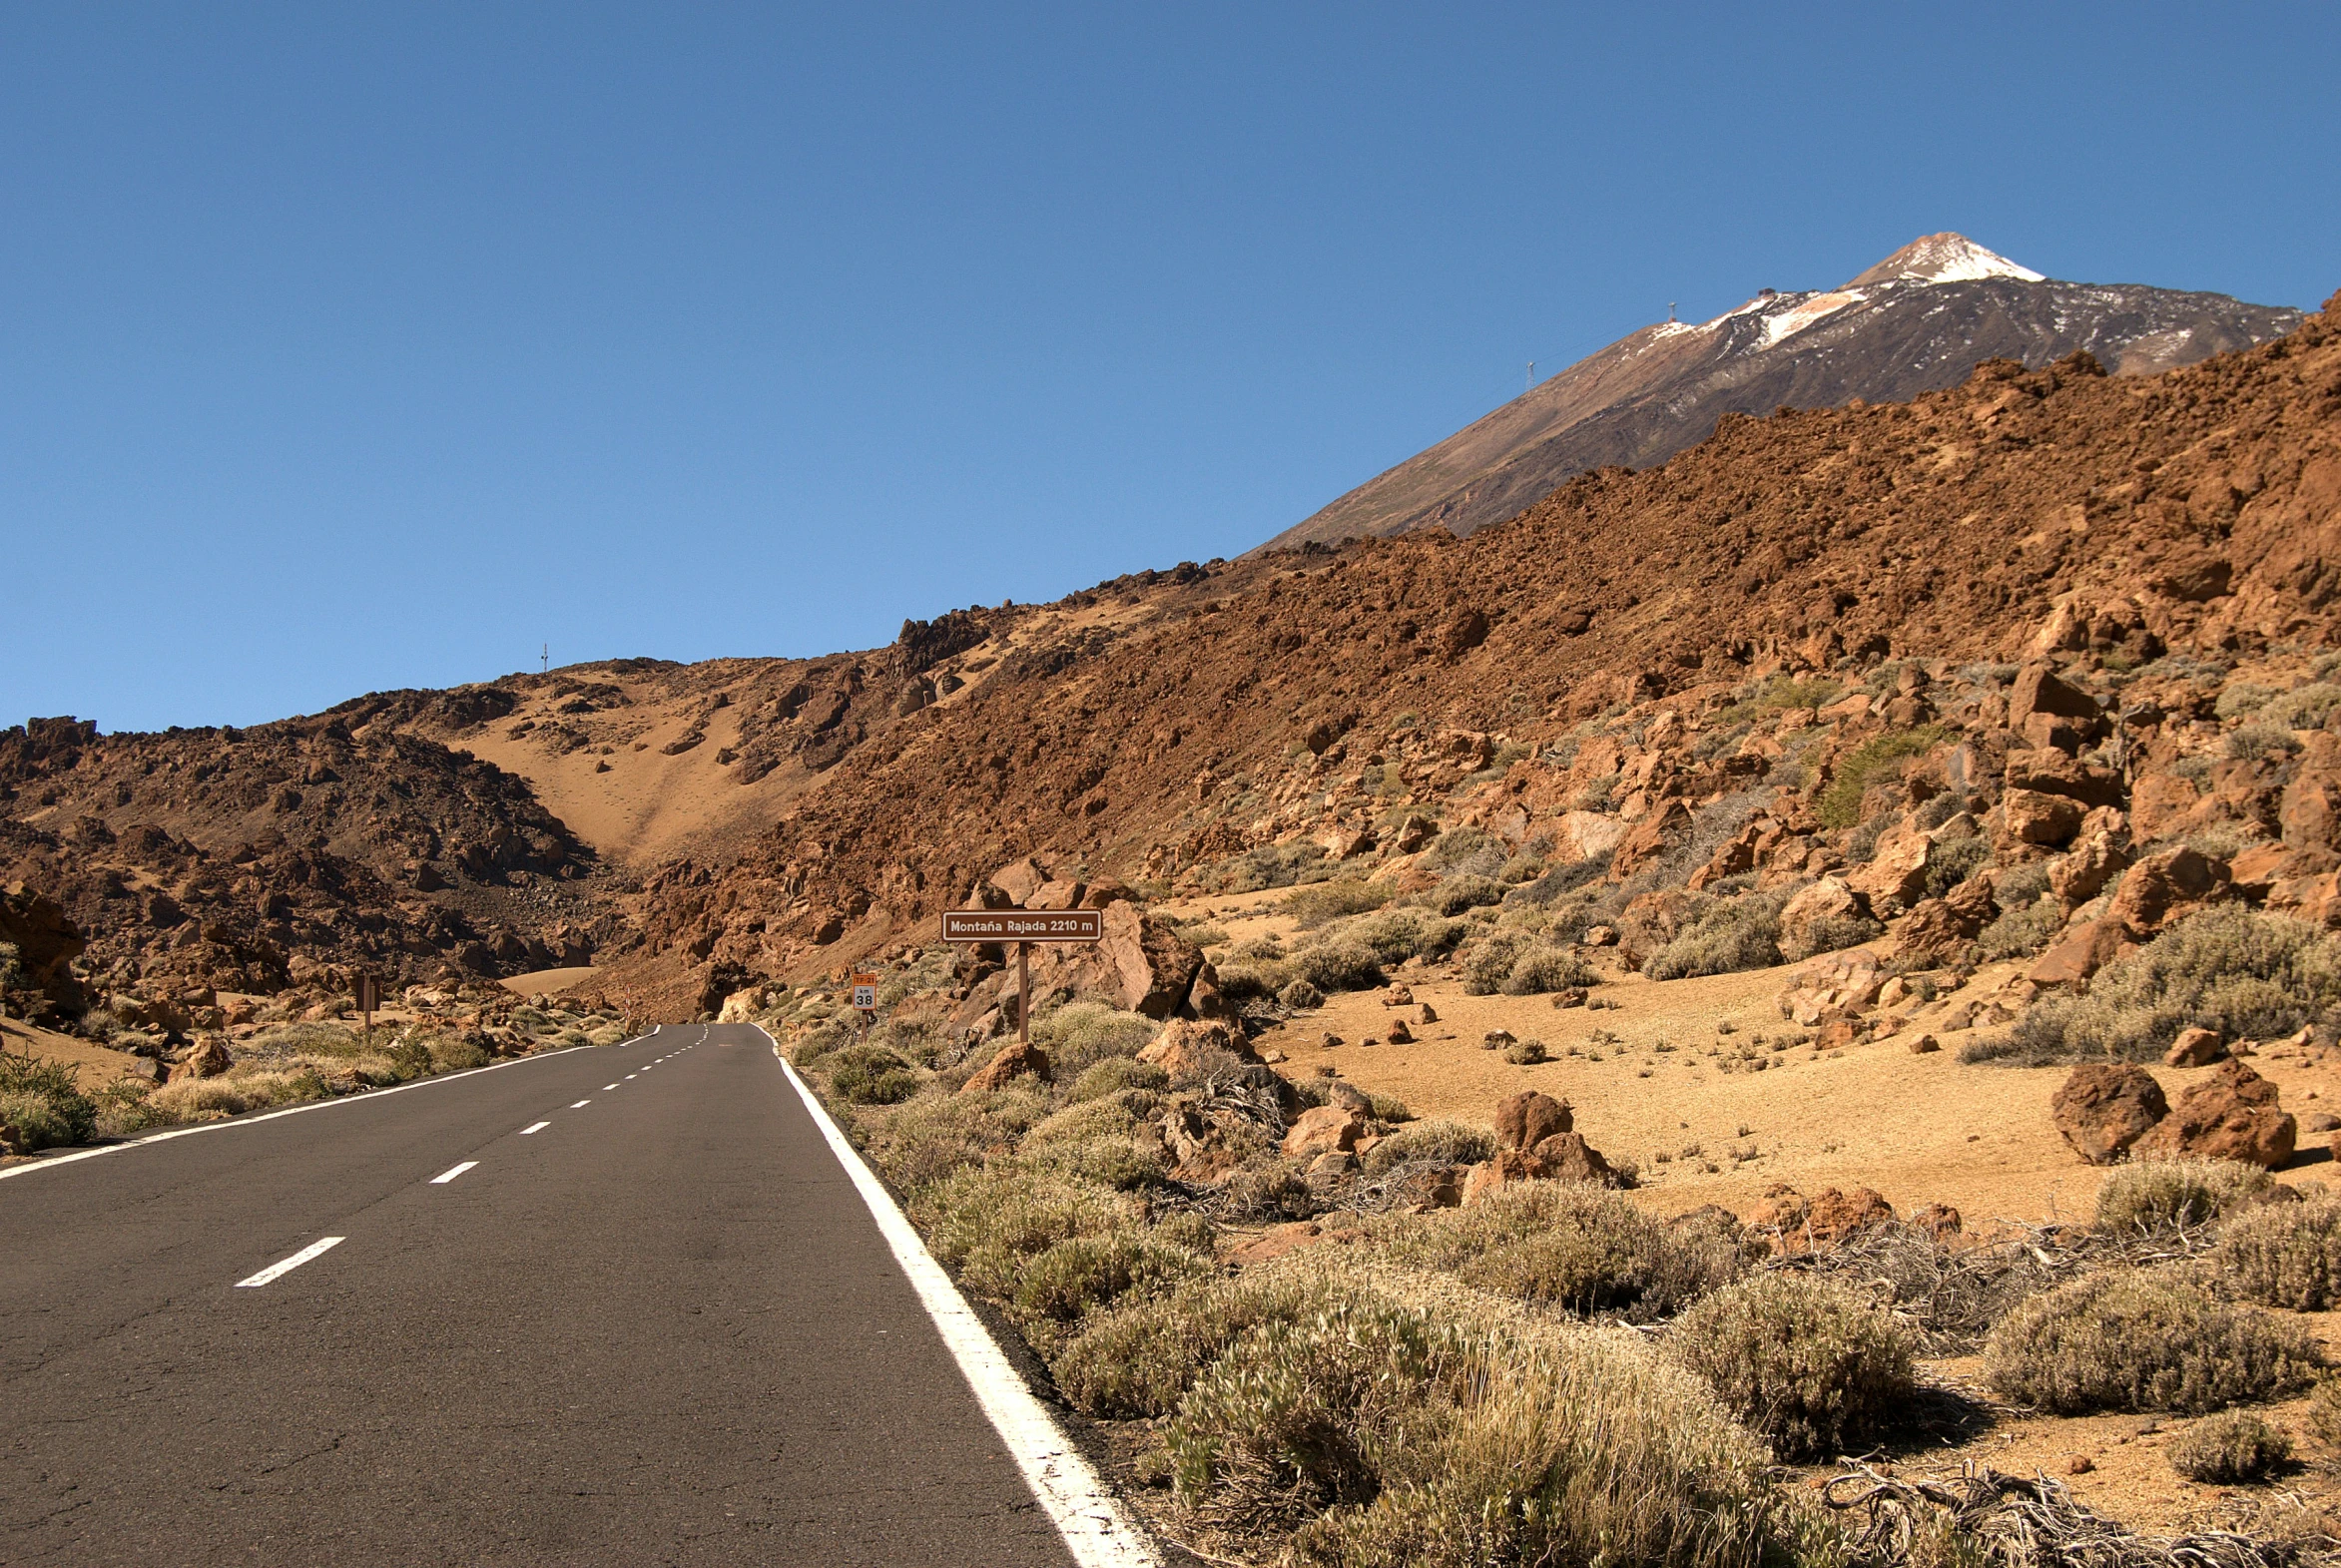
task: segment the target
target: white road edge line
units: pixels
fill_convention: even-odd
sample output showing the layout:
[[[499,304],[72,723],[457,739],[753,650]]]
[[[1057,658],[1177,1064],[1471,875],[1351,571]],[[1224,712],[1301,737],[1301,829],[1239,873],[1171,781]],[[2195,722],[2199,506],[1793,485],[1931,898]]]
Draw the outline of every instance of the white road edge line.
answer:
[[[442,1185],[450,1183],[458,1177],[478,1165],[478,1161],[466,1161],[458,1164],[442,1174],[431,1179],[429,1185]]]
[[[188,1136],[230,1131],[290,1116],[377,1102],[388,1096],[442,1084],[486,1072],[502,1070],[598,1047],[582,1045],[421,1079],[400,1085],[221,1121],[168,1130],[118,1144],[51,1157],[0,1171],[2,1181]]]
[[[540,1131],[550,1126],[550,1121],[539,1121],[520,1130],[520,1135],[530,1135]]]
[[[325,1238],[238,1283],[236,1288],[255,1288],[264,1286],[325,1253],[341,1243],[345,1238],[335,1236]]]
[[[788,1078],[859,1193],[985,1413],[1019,1467],[1030,1490],[1050,1516],[1079,1568],[1161,1568],[1161,1561],[1112,1492],[1023,1381],[890,1197],[774,1041],[774,1052]]]

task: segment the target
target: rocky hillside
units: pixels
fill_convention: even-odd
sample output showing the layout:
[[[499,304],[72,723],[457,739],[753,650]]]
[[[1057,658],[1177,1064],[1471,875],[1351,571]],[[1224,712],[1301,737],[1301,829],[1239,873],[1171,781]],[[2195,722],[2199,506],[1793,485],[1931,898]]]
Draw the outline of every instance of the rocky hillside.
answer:
[[[608,887],[593,852],[539,804],[523,781],[473,757],[375,724],[382,708],[361,703],[327,715],[253,728],[100,736],[94,723],[40,719],[0,736],[0,884],[20,884],[60,908],[91,945],[80,961],[95,973],[146,974],[150,987],[273,993],[320,966],[366,968],[386,980],[515,972],[584,958],[611,930]]]
[[[1314,855],[1369,871],[1407,847],[1408,818],[1485,823],[1557,864],[1602,860],[1613,879],[1712,835],[1720,801],[1752,822],[1760,805],[1814,874],[1874,849],[1883,832],[1865,792],[1823,809],[1887,753],[1902,768],[1923,756],[1989,835],[2078,832],[2081,814],[2041,829],[2001,817],[2012,792],[2122,806],[2142,787],[2177,819],[2201,806],[2246,842],[2276,841],[2298,746],[2230,758],[2218,735],[2240,723],[2229,682],[2267,694],[2314,677],[2341,577],[2341,345],[2332,306],[2288,338],[2157,376],[2112,378],[2083,353],[2038,369],[1990,360],[1960,385],[1903,404],[1726,418],[1711,439],[1654,470],[1583,475],[1518,520],[1461,541],[1434,530],[1332,552],[1277,552],[1246,568],[1205,568],[1128,631],[1068,641],[956,703],[912,712],[841,762],[822,787],[730,867],[676,866],[652,879],[642,911],[643,954],[749,974],[785,975],[896,944],[1000,864],[1030,853],[1069,877],[1142,879],[1283,874]],[[2016,712],[2008,681],[2030,660],[2087,698],[2066,729]],[[2039,784],[2061,777],[2048,750],[2099,771],[2069,788]]]
[[[1833,290],[1782,293],[1767,287],[1746,304],[1702,324],[1663,322],[1640,329],[1550,378],[1475,423],[1350,492],[1270,542],[1272,548],[1398,533],[1433,524],[1462,536],[1532,506],[1576,474],[1605,466],[1648,467],[1705,438],[1726,414],[1768,414],[1780,407],[1834,407],[1855,400],[1900,401],[1960,383],[1980,360],[2002,356],[2035,368],[2085,350],[2116,375],[2150,374],[2270,339],[2299,325],[2300,311],[2242,303],[2225,295],[2049,280],[1955,234],[1924,237]]]

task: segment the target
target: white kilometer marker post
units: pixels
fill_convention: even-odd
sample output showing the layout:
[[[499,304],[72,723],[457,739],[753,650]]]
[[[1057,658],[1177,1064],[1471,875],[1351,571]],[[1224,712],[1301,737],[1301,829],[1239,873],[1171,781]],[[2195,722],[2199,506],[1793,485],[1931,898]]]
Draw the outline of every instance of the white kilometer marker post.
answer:
[[[442,1174],[431,1179],[431,1185],[442,1185],[450,1183],[461,1175],[477,1166],[477,1161],[466,1161],[458,1164]]]
[[[344,1238],[335,1236],[324,1238],[282,1261],[236,1284],[238,1288],[255,1288],[265,1286],[286,1274],[320,1256],[342,1242]]]
[[[550,1125],[549,1121],[540,1121],[520,1130],[521,1135],[530,1135],[542,1130]]]

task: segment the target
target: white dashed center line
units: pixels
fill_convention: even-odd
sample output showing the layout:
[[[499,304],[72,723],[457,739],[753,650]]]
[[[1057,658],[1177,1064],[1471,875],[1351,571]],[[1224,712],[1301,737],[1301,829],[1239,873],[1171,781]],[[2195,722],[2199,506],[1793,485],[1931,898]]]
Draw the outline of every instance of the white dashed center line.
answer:
[[[540,1121],[520,1130],[521,1135],[530,1135],[542,1130],[550,1125],[549,1121]]]
[[[577,1109],[582,1108],[590,1104],[590,1099],[586,1099],[574,1103],[569,1109]]]
[[[466,1161],[456,1165],[442,1174],[431,1179],[430,1185],[443,1185],[451,1182],[464,1173],[476,1167],[477,1161]]]
[[[617,1083],[613,1083],[604,1087],[605,1092],[614,1090],[621,1086]]]
[[[639,1076],[639,1074],[631,1074],[626,1076],[627,1081],[631,1081]]]
[[[236,1284],[238,1288],[255,1288],[265,1286],[286,1274],[320,1256],[342,1242],[343,1237],[327,1237]]]

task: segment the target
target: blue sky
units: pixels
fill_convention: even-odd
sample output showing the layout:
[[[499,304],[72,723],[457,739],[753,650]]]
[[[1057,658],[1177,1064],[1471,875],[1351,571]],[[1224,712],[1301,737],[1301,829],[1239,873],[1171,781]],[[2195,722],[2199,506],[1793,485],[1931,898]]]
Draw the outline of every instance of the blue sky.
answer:
[[[2341,56],[2341,9],[2329,5],[1845,7],[1296,6],[17,6],[0,13],[0,581],[8,584],[0,720],[72,712],[112,730],[268,720],[377,689],[488,679],[538,660],[814,653],[888,642],[901,620],[975,602],[1047,599],[1124,571],[1240,552],[1519,391],[1526,360],[1545,374],[1679,304],[1696,319],[1755,291],[1834,284],[1919,234],[1952,228],[2053,276],[2193,287],[2312,307],[2341,283],[2341,100],[2322,65]]]

